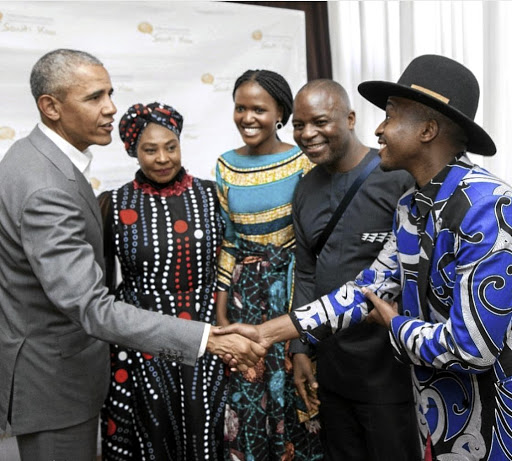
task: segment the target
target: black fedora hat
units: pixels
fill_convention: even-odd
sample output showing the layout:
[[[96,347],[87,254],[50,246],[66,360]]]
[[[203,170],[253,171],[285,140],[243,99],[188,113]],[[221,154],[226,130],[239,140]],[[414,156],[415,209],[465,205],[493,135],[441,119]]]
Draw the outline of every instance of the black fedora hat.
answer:
[[[486,156],[493,156],[496,152],[496,146],[491,138],[474,120],[478,105],[479,95],[479,85],[473,73],[463,65],[451,59],[437,55],[424,55],[413,59],[402,74],[397,83],[381,81],[369,81],[359,84],[358,90],[362,96],[380,108],[385,109],[388,97],[393,96],[401,97],[413,100],[439,111],[462,127],[468,138],[467,151]]]

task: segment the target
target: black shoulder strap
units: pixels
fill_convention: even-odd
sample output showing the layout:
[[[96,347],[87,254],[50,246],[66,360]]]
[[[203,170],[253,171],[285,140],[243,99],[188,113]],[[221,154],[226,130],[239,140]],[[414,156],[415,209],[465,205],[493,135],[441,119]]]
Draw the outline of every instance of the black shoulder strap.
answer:
[[[380,162],[380,156],[375,156],[366,166],[352,184],[347,192],[344,196],[319,238],[314,249],[316,255],[318,256],[322,250],[331,233],[359,188],[371,173],[378,165]]]

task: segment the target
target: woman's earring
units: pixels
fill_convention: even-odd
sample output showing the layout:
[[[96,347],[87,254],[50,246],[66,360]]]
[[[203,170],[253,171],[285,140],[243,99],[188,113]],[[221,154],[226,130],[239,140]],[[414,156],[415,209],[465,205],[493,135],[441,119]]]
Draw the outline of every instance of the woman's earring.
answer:
[[[282,129],[284,125],[283,125],[281,121],[278,121],[276,124],[276,130],[278,130]]]

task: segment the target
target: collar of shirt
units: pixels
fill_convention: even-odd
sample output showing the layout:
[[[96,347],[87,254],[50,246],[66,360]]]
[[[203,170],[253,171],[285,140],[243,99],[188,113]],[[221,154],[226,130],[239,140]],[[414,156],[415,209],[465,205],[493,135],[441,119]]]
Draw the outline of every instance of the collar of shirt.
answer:
[[[38,127],[71,161],[78,170],[83,174],[86,179],[90,182],[90,167],[93,156],[89,148],[86,149],[82,152],[77,149],[67,141],[54,131],[39,121]]]
[[[457,155],[454,159],[423,187],[415,191],[413,199],[422,218],[426,217],[433,207],[440,189],[443,183],[451,170],[451,167],[457,164],[463,153]]]

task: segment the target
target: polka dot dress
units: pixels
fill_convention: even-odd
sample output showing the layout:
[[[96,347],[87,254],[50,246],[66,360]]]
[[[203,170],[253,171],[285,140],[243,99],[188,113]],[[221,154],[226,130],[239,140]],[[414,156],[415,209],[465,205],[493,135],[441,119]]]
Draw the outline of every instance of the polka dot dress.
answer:
[[[116,254],[121,264],[123,282],[118,291],[118,298],[141,308],[179,317],[211,323],[215,323],[215,303],[217,254],[222,238],[222,226],[214,183],[184,175],[181,180],[164,189],[158,190],[135,181],[112,192],[113,231]],[[161,461],[222,460],[223,416],[225,405],[224,365],[221,360],[207,353],[192,367],[114,345],[111,349],[112,371],[111,388],[102,412],[103,460],[149,460]]]

